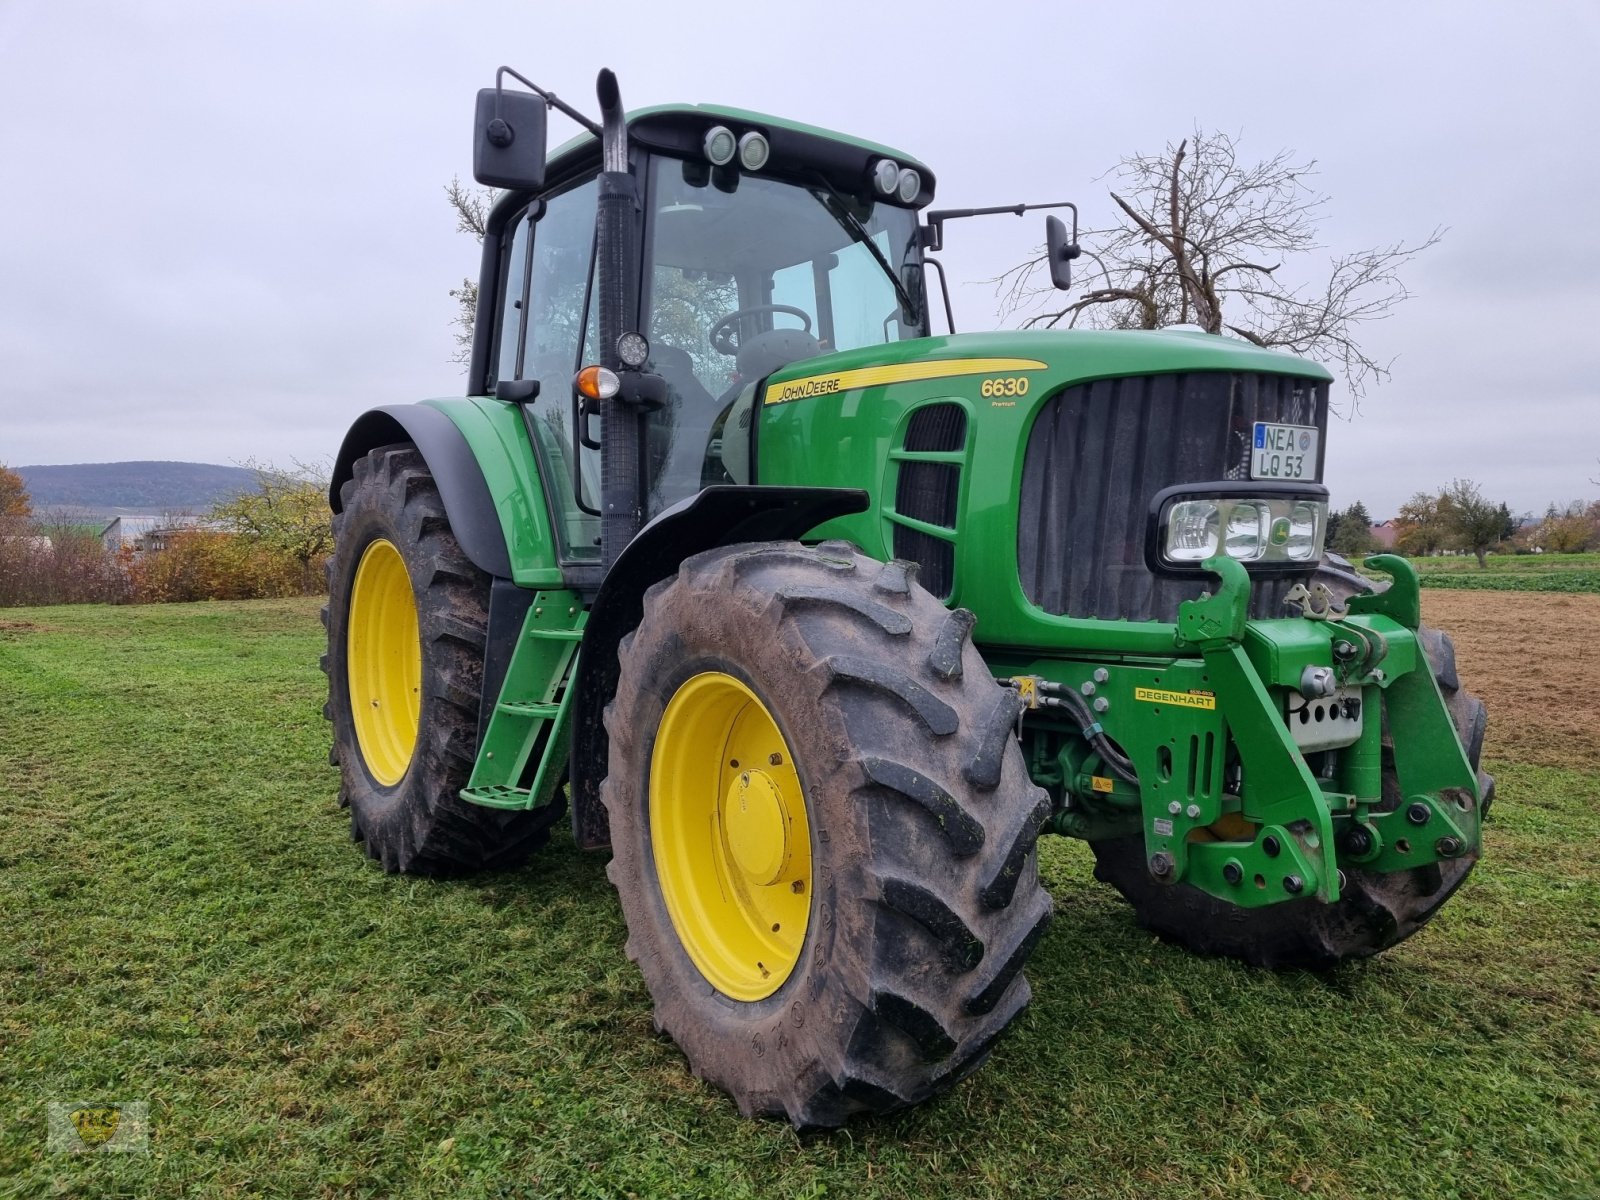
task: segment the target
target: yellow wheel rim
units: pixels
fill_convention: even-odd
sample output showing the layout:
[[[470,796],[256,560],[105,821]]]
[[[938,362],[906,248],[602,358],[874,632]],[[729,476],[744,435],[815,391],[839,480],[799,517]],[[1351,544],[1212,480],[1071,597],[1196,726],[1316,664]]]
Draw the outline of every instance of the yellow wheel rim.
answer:
[[[660,722],[651,761],[649,797],[650,838],[657,874],[673,927],[692,962],[717,990],[738,1001],[756,1001],[771,995],[789,978],[800,956],[808,924],[812,885],[812,860],[807,805],[790,750],[765,704],[741,681],[726,673],[708,672],[691,677],[672,695]]]
[[[347,617],[347,667],[352,718],[363,759],[376,782],[391,787],[404,777],[415,750],[420,716],[421,650],[416,604],[405,563],[394,543],[380,538],[367,546],[357,567]]]

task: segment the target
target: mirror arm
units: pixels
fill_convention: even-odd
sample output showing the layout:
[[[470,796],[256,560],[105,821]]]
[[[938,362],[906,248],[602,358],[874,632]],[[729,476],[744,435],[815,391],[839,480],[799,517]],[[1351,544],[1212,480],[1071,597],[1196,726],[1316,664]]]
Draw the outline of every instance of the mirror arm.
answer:
[[[923,247],[934,252],[940,252],[943,247],[943,225],[946,220],[979,216],[1007,214],[1020,216],[1029,211],[1057,208],[1070,208],[1073,214],[1072,241],[1076,245],[1078,229],[1078,211],[1074,202],[1052,202],[1037,204],[1022,204],[968,209],[934,210],[927,212],[927,224],[919,229],[919,234]]]
[[[597,137],[602,135],[601,127],[577,110],[558,99],[556,95],[539,87],[520,73],[508,66],[503,65],[497,70],[495,82],[496,96],[495,119],[500,119],[499,101],[502,90],[502,78],[508,74],[545,100],[547,107],[555,108],[585,128]]]

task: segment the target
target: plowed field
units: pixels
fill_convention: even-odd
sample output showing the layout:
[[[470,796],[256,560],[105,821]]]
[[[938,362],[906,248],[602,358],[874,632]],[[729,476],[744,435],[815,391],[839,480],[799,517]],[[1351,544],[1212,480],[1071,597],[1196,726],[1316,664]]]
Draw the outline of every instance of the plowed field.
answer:
[[[1482,697],[1490,713],[1485,758],[1581,769],[1600,769],[1600,596],[1493,592],[1450,592],[1423,590],[1424,620],[1449,632],[1455,641],[1459,672],[1466,687]]]

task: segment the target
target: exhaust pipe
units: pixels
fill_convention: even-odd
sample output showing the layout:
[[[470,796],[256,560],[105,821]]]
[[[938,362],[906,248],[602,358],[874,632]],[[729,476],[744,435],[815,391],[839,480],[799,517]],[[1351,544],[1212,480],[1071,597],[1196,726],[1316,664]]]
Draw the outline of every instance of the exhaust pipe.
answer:
[[[600,364],[615,372],[619,369],[618,340],[629,328],[636,273],[633,242],[638,196],[635,180],[629,172],[626,125],[616,77],[610,69],[602,69],[596,84],[601,113],[602,170],[598,183],[597,254],[598,284],[597,290]],[[602,562],[607,571],[643,525],[645,475],[642,451],[642,412],[614,396],[601,404],[601,458]]]

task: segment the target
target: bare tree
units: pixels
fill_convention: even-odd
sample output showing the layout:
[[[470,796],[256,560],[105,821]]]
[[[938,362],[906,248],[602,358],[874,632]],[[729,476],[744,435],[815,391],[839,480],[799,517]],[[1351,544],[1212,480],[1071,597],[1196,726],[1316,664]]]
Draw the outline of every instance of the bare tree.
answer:
[[[488,215],[495,196],[492,189],[467,187],[455,176],[445,188],[448,201],[456,216],[456,232],[472,234],[481,246],[485,234]],[[449,295],[457,301],[458,309],[452,323],[456,346],[451,361],[465,367],[470,361],[478,296],[478,282],[470,278],[463,278],[461,287],[450,290]]]
[[[1080,235],[1086,256],[1098,265],[1101,284],[1063,306],[1027,316],[1024,327],[1076,326],[1149,329],[1192,323],[1211,333],[1230,332],[1261,346],[1281,348],[1338,365],[1353,396],[1360,398],[1368,382],[1387,378],[1392,363],[1375,359],[1357,340],[1358,326],[1388,316],[1409,294],[1399,275],[1400,268],[1443,236],[1438,228],[1417,244],[1398,242],[1331,257],[1326,278],[1316,285],[1293,285],[1277,275],[1288,259],[1322,249],[1317,239],[1328,197],[1308,185],[1316,161],[1298,162],[1288,149],[1255,163],[1241,161],[1234,136],[1196,129],[1192,136],[1155,154],[1133,154],[1112,171],[1116,223]],[[1006,271],[995,281],[1007,315],[1049,300],[1057,294],[1038,280],[1043,254]]]

